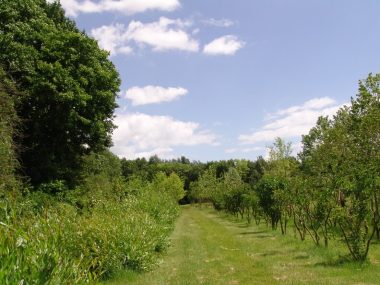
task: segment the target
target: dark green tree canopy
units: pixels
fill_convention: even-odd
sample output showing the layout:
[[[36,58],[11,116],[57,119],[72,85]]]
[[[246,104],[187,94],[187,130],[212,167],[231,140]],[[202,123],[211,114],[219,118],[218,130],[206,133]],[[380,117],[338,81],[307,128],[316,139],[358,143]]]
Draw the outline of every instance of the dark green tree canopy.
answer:
[[[16,185],[15,172],[15,168],[17,167],[17,163],[15,151],[15,146],[13,140],[16,135],[16,131],[18,126],[18,119],[16,114],[14,97],[21,97],[13,83],[7,78],[5,73],[0,66],[0,198],[4,194],[13,190]]]
[[[111,145],[111,134],[114,127],[112,120],[114,110],[117,106],[115,102],[120,83],[119,76],[106,51],[101,50],[96,41],[77,29],[74,22],[66,18],[59,3],[48,4],[45,0],[0,0],[0,62],[9,76],[14,80],[26,95],[22,100],[18,113],[23,123],[23,138],[19,143],[23,148],[21,162],[25,172],[35,184],[53,179],[69,179],[83,154],[99,150]]]

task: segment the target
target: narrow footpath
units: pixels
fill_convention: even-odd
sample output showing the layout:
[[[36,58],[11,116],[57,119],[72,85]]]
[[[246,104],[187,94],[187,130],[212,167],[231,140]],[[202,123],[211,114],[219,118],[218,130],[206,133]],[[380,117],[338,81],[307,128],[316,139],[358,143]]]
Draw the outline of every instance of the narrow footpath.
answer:
[[[361,268],[352,265],[338,266],[334,265],[330,266],[323,263],[330,256],[321,249],[316,249],[311,243],[303,243],[291,236],[285,237],[264,227],[248,226],[243,222],[237,222],[222,216],[211,209],[201,208],[193,206],[186,206],[182,208],[182,213],[177,221],[176,226],[171,238],[172,244],[158,268],[151,272],[142,274],[128,272],[123,276],[106,285],[122,285],[126,284],[141,285],[196,285],[203,284],[214,285],[245,284],[250,285],[261,284],[378,284],[380,274],[373,271],[380,269],[379,265],[373,265]]]

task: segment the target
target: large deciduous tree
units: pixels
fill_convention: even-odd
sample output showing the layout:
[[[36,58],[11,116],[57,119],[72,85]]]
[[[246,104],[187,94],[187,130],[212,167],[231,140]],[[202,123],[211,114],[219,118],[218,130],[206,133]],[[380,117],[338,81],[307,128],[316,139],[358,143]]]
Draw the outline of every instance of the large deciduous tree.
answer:
[[[23,136],[19,143],[22,147],[21,160],[24,171],[35,184],[55,179],[65,179],[70,180],[78,165],[83,154],[102,149],[111,145],[111,133],[114,127],[112,120],[114,110],[116,106],[115,100],[120,84],[119,76],[113,64],[109,61],[107,52],[100,49],[96,41],[77,29],[74,22],[66,18],[59,3],[48,4],[45,0],[1,0],[0,5],[0,62],[8,74],[26,95],[22,99],[18,112],[23,124]]]

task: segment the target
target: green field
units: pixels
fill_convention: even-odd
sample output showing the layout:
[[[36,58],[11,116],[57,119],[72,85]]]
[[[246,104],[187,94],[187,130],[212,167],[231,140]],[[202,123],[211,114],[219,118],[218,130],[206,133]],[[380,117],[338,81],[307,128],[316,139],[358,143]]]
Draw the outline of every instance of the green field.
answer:
[[[157,269],[149,273],[142,273],[126,272],[122,273],[108,285],[135,284],[174,284],[297,284],[380,284],[380,248],[377,244],[371,248],[370,257],[370,263],[361,264],[344,261],[345,248],[334,245],[334,250],[322,248],[317,248],[309,241],[302,242],[294,238],[293,232],[284,237],[278,232],[274,232],[264,226],[247,225],[232,218],[218,213],[210,208],[203,208],[186,206],[182,208],[182,213],[176,224],[176,228],[172,236],[172,245]]]

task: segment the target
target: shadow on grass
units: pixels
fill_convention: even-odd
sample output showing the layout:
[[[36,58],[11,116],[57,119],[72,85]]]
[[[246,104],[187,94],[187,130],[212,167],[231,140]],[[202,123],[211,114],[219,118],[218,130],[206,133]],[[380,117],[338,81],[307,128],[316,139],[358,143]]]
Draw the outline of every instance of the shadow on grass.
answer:
[[[270,251],[259,254],[264,257],[271,256],[273,256],[281,253],[280,251],[272,250],[274,251]]]
[[[266,231],[249,231],[245,232],[241,232],[240,235],[256,235],[266,233]],[[269,236],[267,233],[266,236]]]
[[[296,256],[295,255],[294,259],[299,260],[305,259],[309,259],[311,257],[307,254],[300,254]]]
[[[255,238],[261,239],[274,238],[274,236],[270,234],[258,234],[260,235],[256,235]]]
[[[251,226],[249,224],[245,223],[239,223],[241,224],[235,223],[238,228],[248,228]]]
[[[316,263],[312,266],[319,267],[317,266],[326,267],[332,267],[351,266],[357,268],[363,268],[371,264],[370,263],[369,261],[365,261],[361,262],[352,260],[351,256],[347,255],[343,255],[345,256],[340,256],[336,258],[331,259],[321,262]]]

